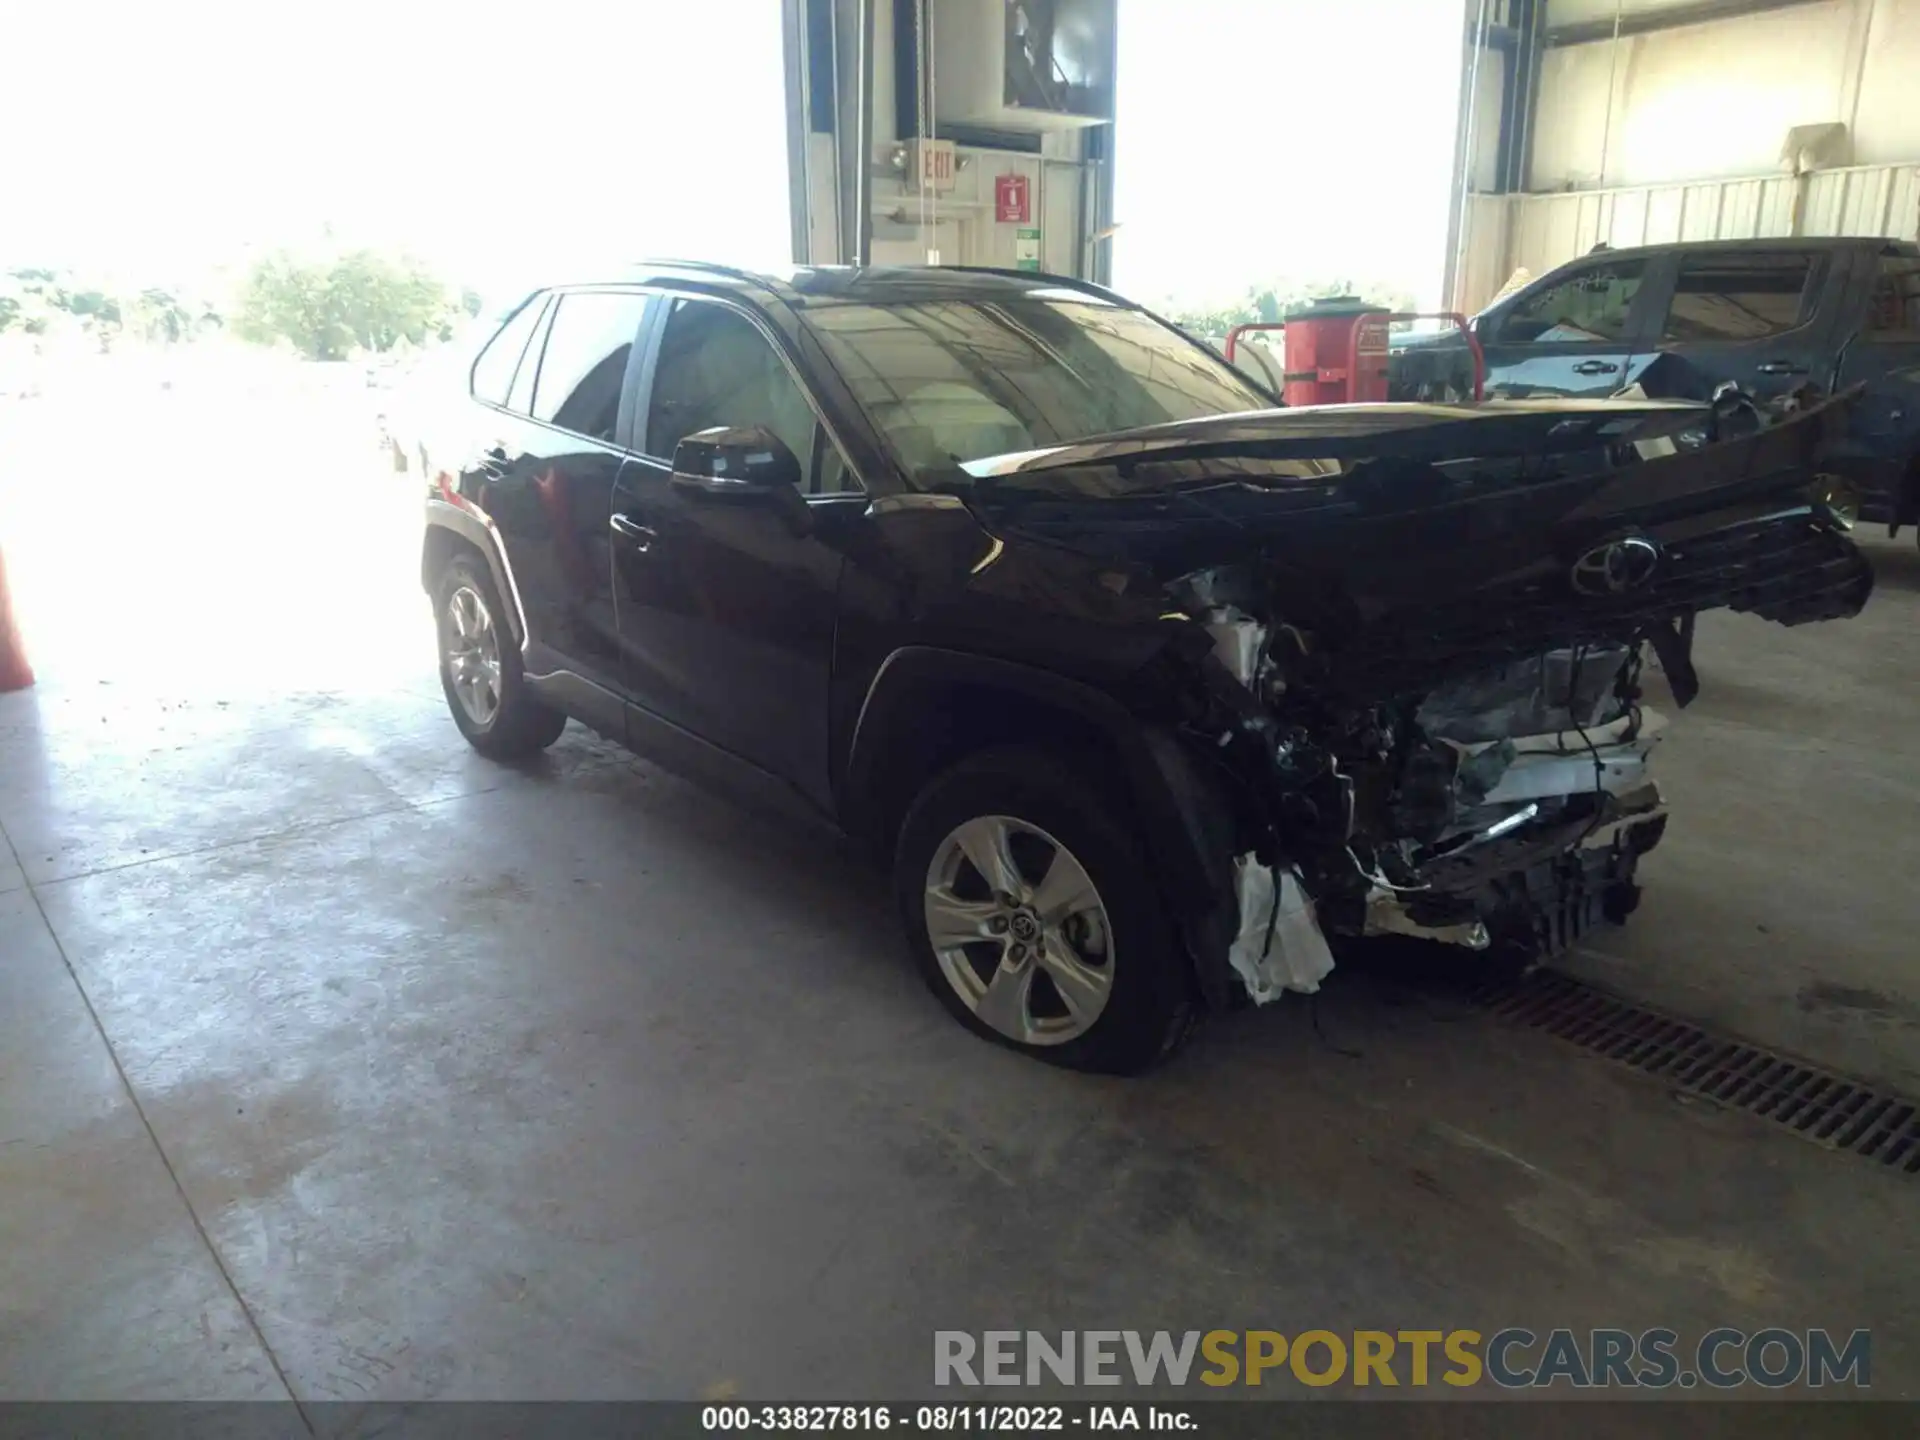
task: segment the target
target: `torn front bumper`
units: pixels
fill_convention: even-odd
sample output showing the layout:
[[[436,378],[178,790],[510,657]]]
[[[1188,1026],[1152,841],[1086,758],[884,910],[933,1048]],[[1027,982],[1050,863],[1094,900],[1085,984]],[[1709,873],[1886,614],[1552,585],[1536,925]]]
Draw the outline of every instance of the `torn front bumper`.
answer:
[[[1488,925],[1496,944],[1535,960],[1545,960],[1567,952],[1603,923],[1620,923],[1637,907],[1640,892],[1634,877],[1639,857],[1658,836],[1653,834],[1643,847],[1632,832],[1623,832],[1606,845],[1583,846],[1507,878],[1498,884],[1499,902]],[[1646,827],[1647,831],[1664,827],[1664,819]]]
[[[1666,824],[1666,807],[1657,787],[1650,782],[1614,798],[1605,812],[1562,848],[1528,852],[1529,836],[1517,832],[1510,841],[1517,864],[1501,869],[1499,860],[1481,869],[1475,883],[1440,892],[1407,894],[1377,889],[1369,896],[1362,935],[1402,935],[1481,950],[1494,948],[1543,960],[1565,952],[1601,922],[1622,922],[1639,902],[1635,874],[1639,857],[1658,845]]]

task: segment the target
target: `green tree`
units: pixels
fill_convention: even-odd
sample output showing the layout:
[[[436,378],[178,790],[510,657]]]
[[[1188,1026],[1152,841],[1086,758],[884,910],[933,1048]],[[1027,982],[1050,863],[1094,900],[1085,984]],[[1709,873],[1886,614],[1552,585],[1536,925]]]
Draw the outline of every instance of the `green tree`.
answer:
[[[27,267],[13,270],[0,279],[0,331],[17,328],[29,335],[41,335],[47,332],[53,314],[66,312],[69,297],[56,272],[47,269]]]
[[[75,316],[107,324],[118,324],[122,319],[119,301],[99,290],[87,290],[69,293],[63,308]]]
[[[332,292],[327,271],[283,253],[264,257],[251,269],[240,291],[234,328],[242,338],[261,344],[287,343],[310,359],[333,360],[346,358],[353,339],[341,311],[341,298]]]
[[[361,249],[324,262],[305,262],[283,252],[263,258],[252,268],[242,287],[234,328],[242,337],[260,343],[286,342],[309,359],[340,360],[357,350],[387,351],[402,342],[417,345],[448,336],[455,311],[444,284],[417,264]]]
[[[51,327],[73,328],[96,339],[104,351],[124,333],[152,343],[178,343],[224,323],[211,306],[182,298],[170,289],[153,286],[127,297],[89,286],[46,268],[19,268],[0,276],[0,332],[17,329],[32,335],[46,334]]]
[[[1383,286],[1340,280],[1301,283],[1283,280],[1250,287],[1238,302],[1209,308],[1171,306],[1167,316],[1191,333],[1219,338],[1235,325],[1281,322],[1288,311],[1316,299],[1354,294],[1366,302],[1397,311],[1409,311],[1415,308],[1412,298]]]
[[[190,337],[194,329],[194,319],[187,306],[171,292],[163,288],[149,287],[132,301],[133,322],[144,337],[151,342],[173,344]]]

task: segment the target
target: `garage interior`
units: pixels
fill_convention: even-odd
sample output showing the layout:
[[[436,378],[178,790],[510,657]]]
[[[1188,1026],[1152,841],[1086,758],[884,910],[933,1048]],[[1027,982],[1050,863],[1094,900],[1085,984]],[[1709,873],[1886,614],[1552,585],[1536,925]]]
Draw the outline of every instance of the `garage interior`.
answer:
[[[1470,955],[1346,954],[1320,995],[1214,1017],[1173,1064],[1140,1081],[1095,1078],[1038,1065],[969,1037],[933,1004],[903,958],[885,886],[842,849],[701,790],[574,726],[541,762],[509,770],[470,754],[447,720],[419,578],[415,491],[367,464],[363,436],[317,436],[276,483],[342,497],[266,545],[209,550],[215,518],[252,502],[274,417],[235,417],[202,492],[106,527],[81,486],[46,498],[44,520],[96,533],[90,574],[45,578],[45,593],[127,587],[122,607],[29,635],[40,683],[0,700],[0,1396],[33,1399],[906,1398],[931,1394],[934,1330],[1479,1327],[1870,1328],[1876,1396],[1920,1398],[1920,1274],[1913,1166],[1880,1163],[1508,1017],[1478,997]],[[1699,623],[1701,694],[1664,741],[1658,769],[1674,815],[1631,923],[1590,935],[1559,968],[1610,993],[1898,1097],[1919,1095],[1920,551],[1863,527],[1878,586],[1861,618],[1795,630],[1720,612]],[[1920,0],[1471,0],[1461,55],[1458,193],[1442,284],[1463,311],[1602,242],[1814,234],[1920,235]],[[788,0],[785,10],[794,257],[818,263],[968,263],[1110,280],[1117,242],[1112,6],[1058,4],[1063,47],[1036,111],[997,100],[990,40],[1012,43],[999,0],[934,7],[981,55],[901,26],[912,3]],[[200,557],[166,587],[133,586],[159,555]],[[66,417],[41,416],[27,453],[51,464]]]

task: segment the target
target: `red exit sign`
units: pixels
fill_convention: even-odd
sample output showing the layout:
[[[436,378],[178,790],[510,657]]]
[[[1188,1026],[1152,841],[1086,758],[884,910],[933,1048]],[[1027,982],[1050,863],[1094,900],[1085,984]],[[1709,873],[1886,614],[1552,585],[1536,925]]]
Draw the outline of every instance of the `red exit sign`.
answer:
[[[955,188],[957,172],[957,156],[954,142],[940,139],[922,139],[917,142],[919,179],[920,188],[941,192],[951,191]]]

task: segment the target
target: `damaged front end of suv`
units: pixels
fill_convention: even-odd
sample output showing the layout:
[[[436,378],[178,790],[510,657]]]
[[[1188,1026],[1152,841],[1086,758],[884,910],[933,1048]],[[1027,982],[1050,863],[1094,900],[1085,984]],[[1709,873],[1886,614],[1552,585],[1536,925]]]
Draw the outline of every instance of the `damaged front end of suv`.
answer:
[[[1221,918],[1188,934],[1200,970],[1234,977],[1257,1002],[1313,987],[1333,964],[1326,937],[1402,934],[1533,958],[1563,950],[1599,919],[1622,920],[1637,904],[1636,863],[1661,838],[1667,815],[1649,760],[1667,719],[1643,700],[1650,665],[1680,707],[1698,690],[1691,657],[1694,616],[1722,606],[1787,625],[1856,615],[1872,590],[1872,571],[1822,497],[1820,458],[1844,415],[1846,397],[1770,427],[1707,407],[1669,403],[1534,402],[1468,407],[1366,406],[1221,417],[970,465],[985,512],[1009,532],[1100,558],[1155,607],[1166,643],[1129,679],[1129,704],[1173,735],[1213,804]]]

